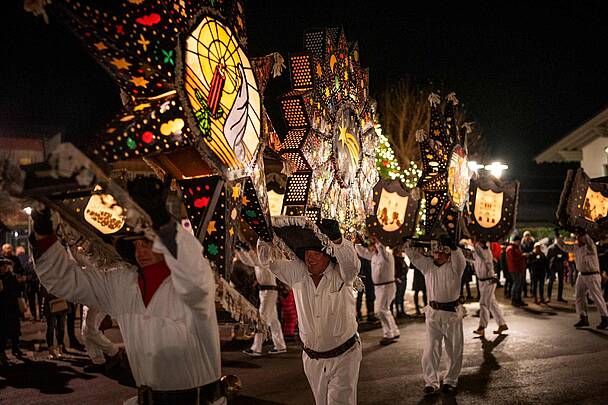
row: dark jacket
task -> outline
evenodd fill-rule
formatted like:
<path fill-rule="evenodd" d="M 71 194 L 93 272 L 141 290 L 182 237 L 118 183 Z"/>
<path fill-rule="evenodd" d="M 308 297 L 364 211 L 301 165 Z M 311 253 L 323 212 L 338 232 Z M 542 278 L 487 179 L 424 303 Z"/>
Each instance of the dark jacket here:
<path fill-rule="evenodd" d="M 533 274 L 540 274 L 549 270 L 549 261 L 545 255 L 541 252 L 536 253 L 532 252 L 528 259 L 528 263 L 530 270 Z"/>
<path fill-rule="evenodd" d="M 549 260 L 549 268 L 551 272 L 556 272 L 560 271 L 564 269 L 564 265 L 568 259 L 568 253 L 562 250 L 558 245 L 554 243 L 549 247 L 547 255 L 547 259 Z"/>
<path fill-rule="evenodd" d="M 11 271 L 6 273 L 0 273 L 0 279 L 2 282 L 3 288 L 0 292 L 0 329 L 8 336 L 18 336 L 20 328 L 20 320 L 21 314 L 19 309 L 18 298 L 21 297 L 22 291 L 22 285 Z"/>

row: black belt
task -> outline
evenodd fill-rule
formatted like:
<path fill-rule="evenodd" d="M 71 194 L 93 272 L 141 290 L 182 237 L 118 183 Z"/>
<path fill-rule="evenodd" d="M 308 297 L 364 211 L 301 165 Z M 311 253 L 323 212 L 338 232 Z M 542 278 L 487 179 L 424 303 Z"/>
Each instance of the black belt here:
<path fill-rule="evenodd" d="M 600 274 L 600 272 L 581 272 L 578 274 L 585 276 L 591 275 Z"/>
<path fill-rule="evenodd" d="M 435 301 L 430 301 L 429 304 L 430 307 L 435 310 L 439 310 L 452 312 L 456 312 L 456 308 L 461 304 L 465 301 L 464 300 L 463 297 L 458 298 L 460 299 L 451 302 L 445 303 L 443 303 Z"/>
<path fill-rule="evenodd" d="M 358 336 L 359 335 L 355 334 L 343 344 L 335 348 L 328 351 L 322 352 L 317 352 L 304 346 L 303 347 L 304 352 L 312 359 L 322 359 L 333 358 L 341 355 L 346 352 L 356 344 L 359 340 Z"/>
<path fill-rule="evenodd" d="M 395 283 L 395 280 L 390 281 L 381 283 L 374 283 L 374 286 L 379 286 L 391 284 Z"/>
<path fill-rule="evenodd" d="M 166 391 L 159 391 L 153 390 L 149 387 L 145 386 L 138 387 L 138 405 L 169 405 L 176 404 L 193 405 L 197 404 L 204 405 L 213 403 L 224 396 L 221 380 L 216 381 L 200 387 L 182 390 Z"/>
<path fill-rule="evenodd" d="M 486 278 L 478 278 L 478 281 L 488 281 L 492 280 L 494 282 L 492 283 L 497 283 L 498 281 L 496 277 L 490 277 Z"/>
<path fill-rule="evenodd" d="M 278 288 L 277 286 L 267 285 L 259 285 L 259 286 L 260 291 L 273 290 L 277 290 L 278 292 Z"/>

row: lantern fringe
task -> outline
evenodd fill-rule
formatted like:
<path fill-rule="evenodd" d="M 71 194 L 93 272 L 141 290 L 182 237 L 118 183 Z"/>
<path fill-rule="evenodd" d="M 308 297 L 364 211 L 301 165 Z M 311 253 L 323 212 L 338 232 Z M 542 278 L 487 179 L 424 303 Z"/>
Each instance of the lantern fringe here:
<path fill-rule="evenodd" d="M 428 137 L 428 133 L 423 129 L 418 129 L 415 134 L 415 138 L 418 143 L 424 142 Z"/>
<path fill-rule="evenodd" d="M 49 23 L 49 19 L 45 9 L 45 5 L 51 4 L 51 0 L 24 0 L 24 11 L 32 13 L 35 17 L 41 16 L 47 25 Z"/>
<path fill-rule="evenodd" d="M 284 61 L 284 59 L 280 53 L 276 52 L 275 51 L 272 55 L 274 60 L 272 68 L 272 72 L 273 78 L 275 78 L 281 75 L 283 71 L 286 67 Z"/>
<path fill-rule="evenodd" d="M 432 107 L 435 107 L 440 104 L 441 100 L 439 95 L 437 93 L 431 92 L 428 98 L 429 102 Z"/>
<path fill-rule="evenodd" d="M 323 233 L 319 229 L 316 224 L 307 218 L 302 216 L 274 216 L 272 220 L 273 227 L 277 227 L 281 228 L 287 226 L 295 226 L 310 230 L 321 243 L 324 247 L 324 252 L 333 257 L 333 242 Z M 287 249 L 291 250 L 281 239 L 275 237 L 275 240 L 279 239 L 279 243 L 283 243 Z"/>
<path fill-rule="evenodd" d="M 450 92 L 447 96 L 447 100 L 453 102 L 451 103 L 455 106 L 459 104 L 459 101 L 457 97 L 456 96 L 455 92 Z"/>
<path fill-rule="evenodd" d="M 216 302 L 223 309 L 229 313 L 233 319 L 254 329 L 256 332 L 268 335 L 269 327 L 260 317 L 258 309 L 256 308 L 222 277 L 216 275 Z"/>

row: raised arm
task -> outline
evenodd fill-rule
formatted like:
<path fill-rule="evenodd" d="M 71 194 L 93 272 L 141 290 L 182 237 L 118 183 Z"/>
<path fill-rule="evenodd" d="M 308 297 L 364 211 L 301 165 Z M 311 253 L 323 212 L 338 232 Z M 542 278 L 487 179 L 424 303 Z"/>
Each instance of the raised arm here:
<path fill-rule="evenodd" d="M 267 265 L 270 270 L 279 280 L 288 285 L 291 286 L 303 279 L 303 278 L 307 273 L 306 265 L 301 260 L 297 259 L 290 260 L 284 259 L 282 254 L 276 244 L 278 242 L 268 243 L 259 238 L 257 246 L 259 262 L 263 265 Z"/>
<path fill-rule="evenodd" d="M 248 250 L 250 251 L 236 250 L 236 255 L 237 259 L 247 266 L 252 267 L 260 266 L 260 263 L 256 253 L 253 249 Z"/>
<path fill-rule="evenodd" d="M 406 247 L 405 252 L 410 260 L 411 264 L 419 270 L 424 274 L 432 269 L 433 265 L 433 260 L 430 258 L 423 255 L 418 251 L 414 248 Z"/>
<path fill-rule="evenodd" d="M 111 271 L 102 271 L 92 268 L 83 269 L 70 257 L 65 249 L 54 236 L 48 236 L 37 241 L 37 245 L 39 256 L 35 264 L 35 270 L 42 285 L 52 294 L 61 298 L 95 308 L 113 315 L 117 314 L 115 304 L 118 296 L 126 294 L 126 289 L 130 286 L 129 279 L 135 275 L 127 269 L 119 269 Z"/>
<path fill-rule="evenodd" d="M 215 310 L 215 281 L 213 272 L 208 261 L 203 255 L 203 248 L 197 238 L 173 221 L 172 226 L 178 227 L 175 239 L 177 251 L 175 256 L 158 237 L 155 241 L 153 249 L 158 252 L 163 253 L 165 261 L 171 272 L 171 280 L 176 291 L 183 299 L 186 304 L 204 316 L 209 317 Z"/>
<path fill-rule="evenodd" d="M 358 255 L 363 258 L 371 261 L 373 254 L 365 247 L 360 244 L 355 244 L 354 247 L 357 254 Z"/>
<path fill-rule="evenodd" d="M 350 283 L 354 281 L 359 273 L 361 264 L 352 242 L 348 240 L 342 239 L 341 243 L 337 244 L 333 243 L 333 252 L 339 266 L 341 277 L 345 283 Z"/>
<path fill-rule="evenodd" d="M 452 270 L 458 274 L 462 275 L 465 269 L 466 265 L 466 260 L 463 253 L 461 248 L 457 248 L 453 250 L 451 250 L 451 258 Z"/>
<path fill-rule="evenodd" d="M 572 245 L 564 243 L 563 238 L 559 237 L 555 239 L 555 242 L 559 248 L 568 253 L 575 253 L 575 250 L 576 252 L 578 246 L 576 244 L 572 244 Z"/>

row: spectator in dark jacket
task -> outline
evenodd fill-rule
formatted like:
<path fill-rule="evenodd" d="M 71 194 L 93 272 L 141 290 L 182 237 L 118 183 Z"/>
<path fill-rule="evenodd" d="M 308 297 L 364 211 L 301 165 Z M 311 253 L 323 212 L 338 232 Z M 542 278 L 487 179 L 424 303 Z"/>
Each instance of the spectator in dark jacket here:
<path fill-rule="evenodd" d="M 5 258 L 0 258 L 0 365 L 5 366 L 9 364 L 5 352 L 7 340 L 11 340 L 12 348 L 12 353 L 16 356 L 22 356 L 23 354 L 19 348 L 20 324 L 20 319 L 21 315 L 18 300 L 22 293 L 22 285 L 19 281 L 16 275 L 12 273 L 12 268 L 13 262 Z"/>
<path fill-rule="evenodd" d="M 564 251 L 554 242 L 549 248 L 547 255 L 549 262 L 549 268 L 547 294 L 547 302 L 551 302 L 551 298 L 554 280 L 557 278 L 558 284 L 557 301 L 560 302 L 566 303 L 567 301 L 563 299 L 564 275 L 568 260 L 568 254 Z"/>
<path fill-rule="evenodd" d="M 394 258 L 395 276 L 396 283 L 397 283 L 395 296 L 395 300 L 394 300 L 396 316 L 398 317 L 402 317 L 406 316 L 405 308 L 404 303 L 404 298 L 406 289 L 407 279 L 407 275 L 408 267 L 403 256 L 402 252 L 400 248 L 395 248 L 393 251 Z"/>
<path fill-rule="evenodd" d="M 537 242 L 534 246 L 532 254 L 528 258 L 528 265 L 530 269 L 532 278 L 532 293 L 536 304 L 545 303 L 544 294 L 544 285 L 547 274 L 549 270 L 549 261 L 541 250 L 541 244 Z"/>

